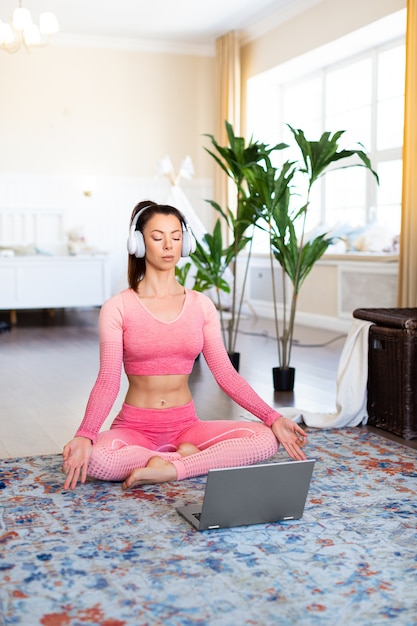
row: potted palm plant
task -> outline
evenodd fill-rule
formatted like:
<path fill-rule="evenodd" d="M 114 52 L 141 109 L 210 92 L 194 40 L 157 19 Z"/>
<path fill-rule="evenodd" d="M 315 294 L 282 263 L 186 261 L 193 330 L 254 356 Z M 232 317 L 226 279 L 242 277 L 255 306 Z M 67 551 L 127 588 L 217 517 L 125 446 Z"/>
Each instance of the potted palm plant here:
<path fill-rule="evenodd" d="M 193 259 L 199 270 L 198 277 L 202 280 L 204 272 L 210 271 L 219 272 L 222 279 L 226 268 L 230 268 L 232 277 L 231 296 L 231 304 L 224 339 L 226 348 L 233 363 L 238 363 L 238 354 L 236 350 L 236 343 L 250 259 L 254 228 L 257 220 L 261 214 L 256 204 L 257 198 L 252 196 L 248 190 L 245 173 L 257 164 L 269 161 L 269 155 L 272 151 L 284 148 L 286 144 L 279 144 L 273 147 L 251 140 L 246 144 L 244 138 L 235 135 L 232 125 L 226 121 L 225 123 L 228 140 L 228 145 L 220 146 L 213 135 L 207 134 L 211 141 L 212 149 L 205 148 L 229 179 L 233 182 L 235 190 L 235 206 L 223 208 L 216 202 L 212 200 L 207 200 L 211 205 L 223 218 L 229 242 L 224 247 L 222 239 L 221 223 L 217 220 L 214 234 L 210 242 L 216 249 L 214 267 L 209 256 L 203 257 L 204 248 L 198 247 Z M 239 297 L 237 290 L 237 260 L 239 255 L 246 247 L 248 252 Z M 221 247 L 221 263 L 217 258 Z"/>
<path fill-rule="evenodd" d="M 292 390 L 294 383 L 294 369 L 290 365 L 298 294 L 305 279 L 315 264 L 322 256 L 334 238 L 328 233 L 319 234 L 310 238 L 306 236 L 306 220 L 313 185 L 332 168 L 360 166 L 367 168 L 378 182 L 378 175 L 372 168 L 370 160 L 359 143 L 357 149 L 342 149 L 341 139 L 345 131 L 324 132 L 318 141 L 307 140 L 302 130 L 289 127 L 301 155 L 299 161 L 285 161 L 280 168 L 274 167 L 268 155 L 262 164 L 258 163 L 245 170 L 245 176 L 250 194 L 259 206 L 262 220 L 257 219 L 257 226 L 268 231 L 269 235 L 274 312 L 278 351 L 278 367 L 273 368 L 274 390 Z M 281 322 L 279 319 L 275 293 L 274 258 L 278 263 L 281 269 L 283 300 Z"/>

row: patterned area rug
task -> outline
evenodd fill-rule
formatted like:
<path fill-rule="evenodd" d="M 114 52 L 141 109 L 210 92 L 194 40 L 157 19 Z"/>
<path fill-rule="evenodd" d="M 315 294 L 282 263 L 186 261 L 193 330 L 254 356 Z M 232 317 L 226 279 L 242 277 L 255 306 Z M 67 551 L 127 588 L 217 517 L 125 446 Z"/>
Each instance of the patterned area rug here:
<path fill-rule="evenodd" d="M 0 623 L 5 625 L 44 626 L 156 626 L 326 625 L 347 624 L 376 626 L 380 624 L 411 625 L 417 624 L 417 452 L 358 428 L 309 432 L 309 457 L 317 460 L 303 518 L 299 521 L 201 532 L 194 531 L 175 511 L 175 505 L 201 500 L 206 477 L 156 486 L 141 487 L 124 494 L 119 485 L 92 481 L 72 492 L 63 492 L 60 456 L 47 456 L 0 461 L 1 512 L 0 531 L 1 558 Z M 287 458 L 282 452 L 274 460 Z"/>

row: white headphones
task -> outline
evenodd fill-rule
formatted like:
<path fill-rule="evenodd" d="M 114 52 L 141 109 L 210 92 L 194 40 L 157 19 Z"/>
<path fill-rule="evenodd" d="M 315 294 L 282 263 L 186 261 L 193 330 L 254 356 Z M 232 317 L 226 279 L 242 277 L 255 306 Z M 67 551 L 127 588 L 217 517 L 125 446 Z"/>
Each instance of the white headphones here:
<path fill-rule="evenodd" d="M 136 229 L 137 222 L 141 214 L 149 208 L 153 207 L 155 205 L 148 205 L 141 209 L 135 216 L 131 225 L 127 242 L 127 247 L 129 254 L 134 255 L 138 258 L 141 258 L 145 257 L 146 248 L 142 232 Z M 185 220 L 184 216 L 180 213 L 182 218 L 181 222 L 182 232 L 182 242 L 181 257 L 187 257 L 196 250 L 196 241 L 189 225 Z"/>

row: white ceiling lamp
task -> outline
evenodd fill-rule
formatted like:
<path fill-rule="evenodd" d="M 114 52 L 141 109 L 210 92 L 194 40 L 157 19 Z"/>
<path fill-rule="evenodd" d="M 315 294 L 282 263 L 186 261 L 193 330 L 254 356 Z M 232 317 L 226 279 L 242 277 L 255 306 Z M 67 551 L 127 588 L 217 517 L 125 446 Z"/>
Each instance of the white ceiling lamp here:
<path fill-rule="evenodd" d="M 18 51 L 22 45 L 28 49 L 47 45 L 50 41 L 52 36 L 59 31 L 59 25 L 55 14 L 51 12 L 41 13 L 39 21 L 39 26 L 32 21 L 32 18 L 29 10 L 21 6 L 21 0 L 19 0 L 19 6 L 14 10 L 11 22 L 4 22 L 0 20 L 0 49 L 13 53 Z"/>

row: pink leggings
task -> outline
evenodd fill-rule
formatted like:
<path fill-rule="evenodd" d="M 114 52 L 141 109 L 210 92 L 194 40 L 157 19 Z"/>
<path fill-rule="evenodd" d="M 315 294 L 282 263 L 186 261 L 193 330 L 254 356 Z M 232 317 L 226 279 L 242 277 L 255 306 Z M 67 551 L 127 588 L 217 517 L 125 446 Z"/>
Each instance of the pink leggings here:
<path fill-rule="evenodd" d="M 157 456 L 173 463 L 177 471 L 177 480 L 205 474 L 211 469 L 253 464 L 271 457 L 278 451 L 278 443 L 271 429 L 262 423 L 225 420 L 203 421 L 199 420 L 196 414 L 193 401 L 188 404 L 180 407 L 164 409 L 143 409 L 124 404 L 121 411 L 114 421 L 110 430 L 99 433 L 97 440 L 92 449 L 88 471 L 89 476 L 103 480 L 122 481 L 135 469 L 146 466 L 150 458 Z M 176 450 L 180 444 L 185 442 L 190 443 L 199 448 L 200 452 L 183 458 Z"/>

